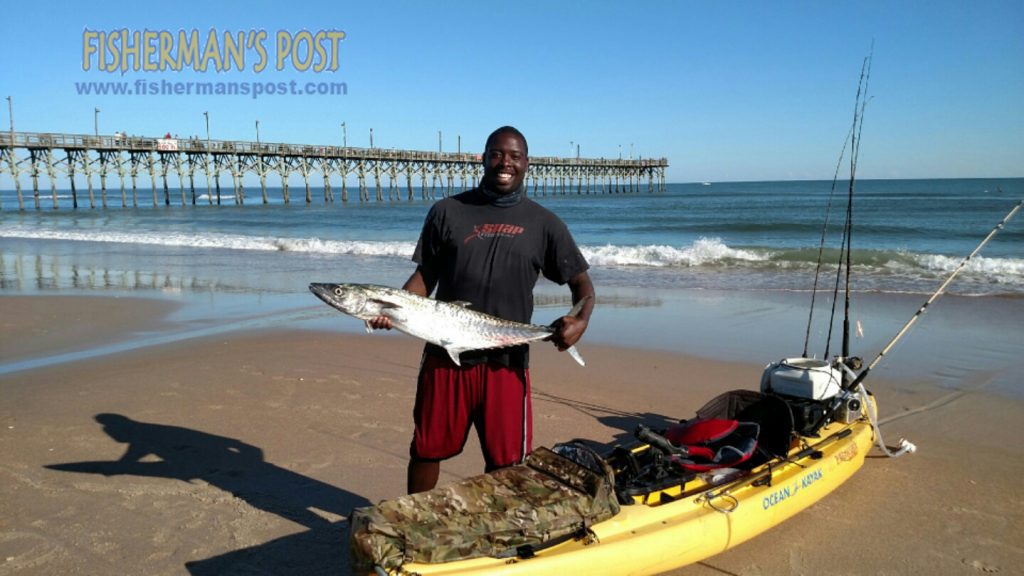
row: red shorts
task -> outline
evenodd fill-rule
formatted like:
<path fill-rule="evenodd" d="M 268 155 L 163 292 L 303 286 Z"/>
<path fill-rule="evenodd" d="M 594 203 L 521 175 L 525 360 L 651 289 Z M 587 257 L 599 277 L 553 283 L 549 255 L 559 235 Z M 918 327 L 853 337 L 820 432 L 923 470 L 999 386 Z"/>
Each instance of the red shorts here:
<path fill-rule="evenodd" d="M 514 369 L 488 363 L 459 367 L 447 359 L 425 355 L 420 371 L 414 410 L 415 433 L 410 449 L 410 456 L 415 460 L 437 461 L 455 456 L 463 450 L 471 425 L 475 425 L 488 470 L 521 462 L 530 451 L 532 444 L 532 414 L 529 377 L 527 369 Z"/>

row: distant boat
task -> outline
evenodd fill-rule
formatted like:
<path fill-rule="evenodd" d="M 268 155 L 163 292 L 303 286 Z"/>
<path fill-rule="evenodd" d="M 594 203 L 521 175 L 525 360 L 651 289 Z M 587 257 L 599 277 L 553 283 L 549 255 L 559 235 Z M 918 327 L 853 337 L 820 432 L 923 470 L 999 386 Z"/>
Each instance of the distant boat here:
<path fill-rule="evenodd" d="M 711 184 L 711 182 L 705 182 L 707 181 L 701 183 L 703 184 L 701 185 L 706 186 L 710 186 Z"/>

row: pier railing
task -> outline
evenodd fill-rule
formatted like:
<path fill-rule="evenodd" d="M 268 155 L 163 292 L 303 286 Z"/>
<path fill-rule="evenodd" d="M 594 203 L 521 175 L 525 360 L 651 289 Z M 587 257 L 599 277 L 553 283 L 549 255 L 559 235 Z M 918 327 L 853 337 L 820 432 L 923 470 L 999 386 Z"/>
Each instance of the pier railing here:
<path fill-rule="evenodd" d="M 32 181 L 32 201 L 38 210 L 46 194 L 40 191 L 40 177 L 48 178 L 53 207 L 58 208 L 57 183 L 61 177 L 69 179 L 73 208 L 79 207 L 78 177 L 86 180 L 89 208 L 97 207 L 93 176 L 99 176 L 101 207 L 109 207 L 107 176 L 118 176 L 121 206 L 139 206 L 138 177 L 148 174 L 153 205 L 171 205 L 172 197 L 168 176 L 176 176 L 181 204 L 220 203 L 225 200 L 238 204 L 246 203 L 245 178 L 249 173 L 259 177 L 262 203 L 268 203 L 267 176 L 279 176 L 282 202 L 290 203 L 289 177 L 300 175 L 305 185 L 305 203 L 313 202 L 310 177 L 322 178 L 324 203 L 335 202 L 331 178 L 340 179 L 341 201 L 348 202 L 348 179 L 356 179 L 360 202 L 371 199 L 367 178 L 373 178 L 376 200 L 385 201 L 384 184 L 386 179 L 386 200 L 414 199 L 414 181 L 418 181 L 422 199 L 435 199 L 472 186 L 483 174 L 479 153 L 439 152 L 320 145 L 166 137 L 158 138 L 123 134 L 93 135 L 25 132 L 1 132 L 0 137 L 0 173 L 9 172 L 15 183 L 19 210 L 26 208 L 20 178 L 26 172 Z M 664 191 L 667 159 L 616 159 L 531 156 L 526 183 L 528 192 L 536 196 L 576 194 L 636 193 L 646 187 L 648 192 Z M 230 192 L 222 192 L 221 177 L 225 173 L 231 177 Z M 196 192 L 196 176 L 205 177 L 205 195 Z M 130 181 L 130 200 L 126 185 Z"/>

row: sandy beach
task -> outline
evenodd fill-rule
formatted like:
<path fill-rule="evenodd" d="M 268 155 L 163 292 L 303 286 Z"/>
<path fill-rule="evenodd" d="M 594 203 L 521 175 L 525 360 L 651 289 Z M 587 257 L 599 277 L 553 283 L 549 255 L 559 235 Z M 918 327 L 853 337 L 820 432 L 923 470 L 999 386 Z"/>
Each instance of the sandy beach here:
<path fill-rule="evenodd" d="M 314 330 L 266 329 L 193 338 L 97 357 L 86 357 L 0 375 L 0 574 L 347 574 L 346 519 L 351 509 L 403 493 L 415 378 L 421 343 L 401 335 L 356 335 Z M 1024 499 L 1018 483 L 1024 469 L 1022 401 L 978 386 L 951 390 L 923 380 L 873 381 L 889 445 L 904 436 L 919 445 L 918 453 L 896 460 L 871 456 L 854 478 L 807 511 L 736 549 L 674 572 L 686 576 L 800 574 L 1015 574 L 1024 566 Z M 719 391 L 757 387 L 763 363 L 744 364 L 588 343 L 581 350 L 589 364 L 584 369 L 548 346 L 533 346 L 535 445 L 549 445 L 579 436 L 607 444 L 628 437 L 638 421 L 656 425 L 687 416 Z M 3 363 L 84 350 L 147 330 L 158 330 L 173 304 L 157 300 L 36 296 L 4 297 L 0 337 Z M 484 465 L 472 438 L 464 454 L 443 465 L 442 483 L 478 473 Z"/>

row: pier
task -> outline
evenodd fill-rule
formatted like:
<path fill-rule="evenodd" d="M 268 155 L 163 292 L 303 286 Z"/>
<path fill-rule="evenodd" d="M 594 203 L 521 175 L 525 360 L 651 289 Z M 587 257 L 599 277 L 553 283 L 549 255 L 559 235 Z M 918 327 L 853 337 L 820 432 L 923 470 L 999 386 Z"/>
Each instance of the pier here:
<path fill-rule="evenodd" d="M 48 195 L 54 209 L 58 208 L 57 184 L 64 177 L 70 184 L 72 207 L 140 206 L 140 179 L 148 180 L 152 206 L 242 203 L 252 202 L 243 183 L 247 174 L 259 177 L 259 202 L 269 204 L 268 177 L 280 181 L 280 199 L 287 205 L 293 200 L 289 180 L 294 173 L 304 181 L 303 199 L 306 204 L 314 202 L 311 182 L 322 183 L 323 203 L 336 202 L 336 190 L 342 202 L 349 202 L 349 179 L 361 202 L 371 201 L 371 194 L 378 201 L 415 200 L 414 182 L 423 200 L 434 200 L 474 186 L 483 174 L 480 154 L 222 140 L 139 137 L 124 135 L 95 135 L 19 132 L 1 132 L 0 137 L 0 174 L 9 173 L 15 182 L 18 210 L 25 210 L 26 193 L 35 209 L 40 209 Z M 664 192 L 667 159 L 605 159 L 532 156 L 525 184 L 531 196 Z M 31 193 L 23 191 L 20 177 L 27 174 L 31 181 Z M 75 177 L 85 178 L 86 190 L 80 190 Z M 42 177 L 49 185 L 48 192 L 40 189 Z M 117 178 L 117 185 L 109 186 L 111 178 Z M 332 185 L 332 177 L 341 184 Z M 144 183 L 141 195 L 146 196 Z"/>

